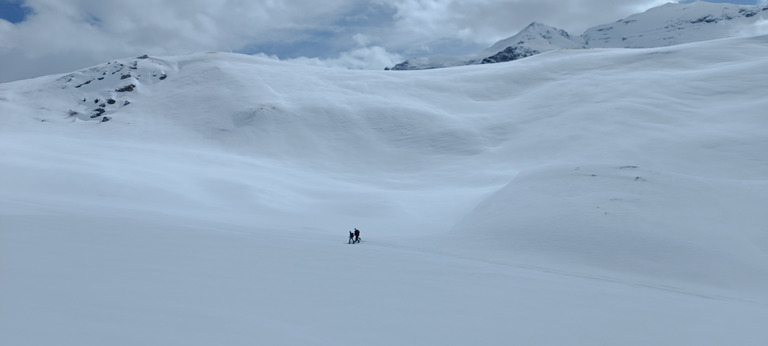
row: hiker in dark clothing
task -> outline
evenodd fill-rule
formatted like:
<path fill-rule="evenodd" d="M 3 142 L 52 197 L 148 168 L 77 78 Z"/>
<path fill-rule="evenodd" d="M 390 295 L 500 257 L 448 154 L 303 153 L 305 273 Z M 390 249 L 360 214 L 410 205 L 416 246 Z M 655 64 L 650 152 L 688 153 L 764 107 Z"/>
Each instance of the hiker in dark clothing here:
<path fill-rule="evenodd" d="M 354 235 L 352 231 L 349 232 L 349 237 L 348 244 L 352 244 L 353 242 Z"/>
<path fill-rule="evenodd" d="M 355 239 L 354 241 L 355 243 L 359 243 L 360 241 L 360 236 L 359 238 L 360 232 L 359 230 L 355 228 L 354 235 L 355 235 Z"/>

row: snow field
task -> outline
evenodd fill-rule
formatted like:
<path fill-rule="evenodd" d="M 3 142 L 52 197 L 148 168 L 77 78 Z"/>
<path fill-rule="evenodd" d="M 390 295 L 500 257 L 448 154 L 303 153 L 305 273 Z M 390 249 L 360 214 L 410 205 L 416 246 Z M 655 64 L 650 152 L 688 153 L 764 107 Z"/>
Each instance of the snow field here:
<path fill-rule="evenodd" d="M 67 114 L 72 109 L 87 115 L 94 98 L 115 97 L 116 81 L 106 78 L 75 89 L 57 76 L 0 84 L 0 345 L 60 344 L 381 344 L 729 344 L 758 345 L 767 343 L 767 262 L 768 145 L 765 91 L 766 35 L 644 50 L 555 51 L 512 63 L 428 71 L 351 71 L 310 67 L 230 54 L 203 54 L 138 60 L 133 92 L 118 95 L 131 103 L 123 107 L 107 107 L 108 123 Z M 346 245 L 347 230 L 360 227 L 364 244 Z M 111 65 L 75 74 L 78 79 L 101 73 Z"/>

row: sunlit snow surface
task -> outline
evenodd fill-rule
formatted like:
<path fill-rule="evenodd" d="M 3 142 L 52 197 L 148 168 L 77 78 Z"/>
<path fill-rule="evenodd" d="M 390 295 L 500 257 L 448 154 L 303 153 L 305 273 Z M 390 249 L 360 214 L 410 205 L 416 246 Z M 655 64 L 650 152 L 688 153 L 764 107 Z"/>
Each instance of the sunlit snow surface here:
<path fill-rule="evenodd" d="M 768 36 L 758 36 L 651 49 L 613 49 L 557 51 L 510 63 L 423 71 L 354 71 L 318 68 L 223 53 L 125 59 L 78 72 L 0 85 L 0 344 L 5 345 L 372 345 L 631 344 L 768 345 L 768 98 Z M 347 245 L 347 233 L 355 227 L 362 230 L 363 244 Z M 104 112 L 90 118 L 103 102 Z M 115 91 L 133 83 L 132 91 Z"/>

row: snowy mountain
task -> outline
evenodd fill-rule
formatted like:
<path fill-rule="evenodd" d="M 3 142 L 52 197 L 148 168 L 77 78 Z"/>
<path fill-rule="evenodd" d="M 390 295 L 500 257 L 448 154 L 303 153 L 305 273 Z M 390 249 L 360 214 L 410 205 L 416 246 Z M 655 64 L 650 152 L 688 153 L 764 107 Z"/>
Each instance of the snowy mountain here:
<path fill-rule="evenodd" d="M 768 7 L 744 6 L 704 2 L 697 2 L 688 4 L 670 3 L 618 21 L 616 23 L 597 26 L 589 29 L 581 35 L 589 48 L 644 48 L 668 46 L 685 43 L 732 37 L 736 35 L 744 28 L 760 20 L 768 18 Z"/>
<path fill-rule="evenodd" d="M 479 54 L 482 59 L 479 63 L 492 63 L 516 60 L 522 58 L 548 51 L 559 49 L 568 49 L 585 48 L 584 42 L 578 37 L 571 37 L 566 31 L 538 23 L 532 23 L 518 34 L 507 39 L 498 42 Z"/>
<path fill-rule="evenodd" d="M 404 70 L 425 69 L 485 63 L 492 63 L 516 60 L 549 51 L 561 49 L 596 48 L 645 48 L 660 47 L 736 36 L 749 26 L 758 21 L 768 18 L 768 6 L 760 7 L 704 2 L 692 3 L 669 3 L 609 24 L 600 25 L 588 29 L 581 36 L 573 36 L 562 30 L 538 23 L 532 23 L 516 35 L 498 42 L 486 49 L 470 57 L 442 58 L 426 58 L 410 59 L 394 66 L 392 70 Z"/>
<path fill-rule="evenodd" d="M 329 69 L 229 53 L 199 53 L 182 56 L 125 58 L 72 73 L 0 84 L 0 345 L 377 345 L 622 344 L 768 345 L 768 214 L 767 85 L 768 36 L 752 36 L 645 49 L 560 50 L 507 64 L 486 64 L 404 73 Z M 347 245 L 347 231 L 361 229 L 362 244 Z M 552 42 L 567 37 L 551 30 Z M 534 26 L 541 35 L 552 29 Z"/>
<path fill-rule="evenodd" d="M 469 57 L 443 58 L 431 58 L 411 59 L 394 66 L 391 70 L 406 70 L 427 69 L 462 65 L 511 61 L 548 51 L 566 48 L 581 48 L 585 46 L 580 37 L 572 37 L 563 30 L 538 23 L 532 23 L 517 34 L 507 39 L 500 41 L 479 53 Z"/>

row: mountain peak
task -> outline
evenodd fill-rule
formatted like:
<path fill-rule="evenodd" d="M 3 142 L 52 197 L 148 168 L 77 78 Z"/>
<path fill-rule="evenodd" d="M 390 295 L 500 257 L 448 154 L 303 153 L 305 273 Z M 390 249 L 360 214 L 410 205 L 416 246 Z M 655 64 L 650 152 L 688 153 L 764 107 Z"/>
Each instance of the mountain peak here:
<path fill-rule="evenodd" d="M 536 29 L 545 28 L 552 28 L 552 27 L 546 24 L 534 21 L 535 22 L 532 22 L 524 28 L 521 32 L 523 31 Z"/>
<path fill-rule="evenodd" d="M 537 22 L 532 22 L 517 34 L 509 38 L 499 41 L 479 54 L 486 56 L 500 52 L 508 47 L 517 46 L 522 46 L 542 52 L 562 48 L 583 48 L 583 43 L 578 37 L 574 38 L 564 30 Z"/>
<path fill-rule="evenodd" d="M 692 3 L 668 3 L 608 24 L 599 25 L 588 29 L 581 35 L 573 36 L 564 30 L 538 22 L 532 22 L 515 35 L 497 42 L 488 48 L 468 58 L 443 58 L 439 60 L 432 58 L 412 59 L 397 65 L 392 69 L 422 69 L 484 63 L 511 61 L 554 50 L 563 49 L 596 48 L 651 48 L 730 37 L 743 28 L 754 23 L 764 15 L 768 15 L 768 5 L 761 6 L 750 6 L 696 1 Z"/>

